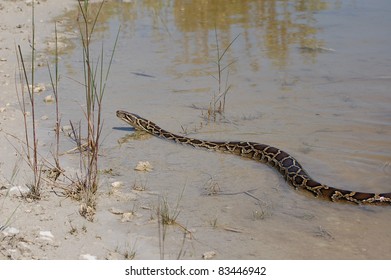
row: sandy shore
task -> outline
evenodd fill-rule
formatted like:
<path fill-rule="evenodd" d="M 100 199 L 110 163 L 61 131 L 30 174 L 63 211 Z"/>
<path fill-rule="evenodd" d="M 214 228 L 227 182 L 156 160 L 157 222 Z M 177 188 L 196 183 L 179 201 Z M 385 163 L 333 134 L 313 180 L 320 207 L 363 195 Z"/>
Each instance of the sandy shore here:
<path fill-rule="evenodd" d="M 52 208 L 59 202 L 55 196 L 48 199 L 48 193 L 44 194 L 44 198 L 37 203 L 28 203 L 16 193 L 12 193 L 11 188 L 19 185 L 23 186 L 25 181 L 30 179 L 29 170 L 21 164 L 16 148 L 21 148 L 9 134 L 23 140 L 23 120 L 17 98 L 16 83 L 17 63 L 16 46 L 19 45 L 26 56 L 30 53 L 29 43 L 32 36 L 32 9 L 31 0 L 19 0 L 15 1 L 1 1 L 0 6 L 0 16 L 1 20 L 0 29 L 0 86 L 1 90 L 0 101 L 0 151 L 1 155 L 0 164 L 1 175 L 0 184 L 0 227 L 5 230 L 0 234 L 0 259 L 35 259 L 56 258 L 55 255 L 45 253 L 46 249 L 60 246 L 55 242 L 53 229 L 64 222 L 63 218 L 54 220 Z M 76 1 L 72 0 L 58 1 L 36 1 L 35 9 L 36 47 L 40 58 L 44 60 L 46 55 L 44 51 L 48 46 L 48 40 L 54 33 L 54 25 L 53 18 L 76 6 Z M 16 179 L 11 178 L 15 166 L 21 166 Z M 57 221 L 49 226 L 48 221 Z M 65 254 L 60 258 L 66 258 Z M 70 259 L 76 256 L 69 256 Z"/>
<path fill-rule="evenodd" d="M 17 99 L 17 93 L 15 83 L 15 79 L 17 71 L 17 60 L 16 49 L 19 44 L 23 53 L 29 58 L 30 48 L 30 41 L 32 37 L 32 9 L 31 0 L 3 1 L 0 5 L 0 16 L 2 20 L 0 27 L 0 84 L 1 88 L 0 103 L 0 130 L 15 136 L 19 137 L 23 134 L 22 125 L 22 116 Z M 54 25 L 53 18 L 63 13 L 68 9 L 75 6 L 75 1 L 70 0 L 62 1 L 37 1 L 35 5 L 36 48 L 39 53 L 38 56 L 45 60 L 45 51 L 48 46 L 48 39 L 54 35 Z M 2 153 L 1 164 L 2 175 L 6 177 L 9 176 L 15 162 L 15 152 L 4 137 L 0 137 L 1 155 Z"/>

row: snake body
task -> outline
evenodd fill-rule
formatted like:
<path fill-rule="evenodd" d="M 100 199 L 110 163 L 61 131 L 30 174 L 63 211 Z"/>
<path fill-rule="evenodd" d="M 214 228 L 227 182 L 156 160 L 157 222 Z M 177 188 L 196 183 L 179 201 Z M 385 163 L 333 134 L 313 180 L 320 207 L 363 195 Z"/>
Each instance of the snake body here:
<path fill-rule="evenodd" d="M 391 205 L 391 193 L 382 193 L 378 194 L 363 192 L 358 192 L 336 188 L 318 182 L 311 178 L 301 165 L 294 157 L 280 149 L 268 145 L 253 142 L 231 141 L 223 142 L 209 141 L 190 138 L 174 134 L 161 128 L 154 123 L 135 114 L 120 110 L 116 112 L 117 117 L 137 129 L 145 131 L 157 137 L 178 143 L 204 149 L 234 154 L 260 162 L 264 163 L 276 169 L 293 188 L 309 191 L 317 197 L 325 198 L 334 202 L 339 201 L 344 201 L 362 204 Z"/>

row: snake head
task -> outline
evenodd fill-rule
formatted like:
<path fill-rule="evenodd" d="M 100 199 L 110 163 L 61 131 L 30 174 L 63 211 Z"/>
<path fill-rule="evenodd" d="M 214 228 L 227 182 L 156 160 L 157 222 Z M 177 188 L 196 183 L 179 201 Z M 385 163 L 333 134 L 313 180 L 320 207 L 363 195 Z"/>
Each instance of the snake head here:
<path fill-rule="evenodd" d="M 120 119 L 132 126 L 136 129 L 141 130 L 147 130 L 141 125 L 149 122 L 145 119 L 136 114 L 121 110 L 117 110 L 116 112 L 116 116 Z"/>

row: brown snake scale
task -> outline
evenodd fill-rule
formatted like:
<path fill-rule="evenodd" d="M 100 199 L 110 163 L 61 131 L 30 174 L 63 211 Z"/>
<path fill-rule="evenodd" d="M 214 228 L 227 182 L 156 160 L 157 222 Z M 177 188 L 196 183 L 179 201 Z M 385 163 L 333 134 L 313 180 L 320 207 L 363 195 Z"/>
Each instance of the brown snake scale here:
<path fill-rule="evenodd" d="M 364 203 L 368 204 L 391 205 L 391 192 L 378 194 L 344 190 L 322 184 L 312 179 L 296 159 L 287 153 L 277 148 L 268 145 L 252 142 L 219 142 L 194 139 L 174 134 L 167 131 L 161 128 L 154 123 L 135 114 L 120 110 L 116 112 L 118 118 L 124 121 L 136 129 L 143 130 L 157 137 L 168 140 L 173 141 L 177 143 L 210 150 L 230 153 L 264 163 L 275 168 L 284 177 L 287 182 L 295 188 L 306 190 L 312 193 L 317 197 L 321 197 L 333 201 L 344 201 L 353 202 L 359 204 Z"/>

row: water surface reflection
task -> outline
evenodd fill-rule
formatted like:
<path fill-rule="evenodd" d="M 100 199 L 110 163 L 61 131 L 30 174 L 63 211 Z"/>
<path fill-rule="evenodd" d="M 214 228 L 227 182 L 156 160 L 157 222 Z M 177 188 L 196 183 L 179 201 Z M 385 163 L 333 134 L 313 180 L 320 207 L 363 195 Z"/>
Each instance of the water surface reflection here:
<path fill-rule="evenodd" d="M 212 57 L 214 50 L 211 46 L 215 46 L 215 33 L 216 31 L 222 46 L 227 46 L 239 33 L 243 38 L 242 42 L 233 46 L 239 51 L 262 53 L 278 67 L 282 68 L 289 64 L 290 50 L 295 47 L 301 48 L 309 51 L 301 53 L 305 59 L 315 58 L 317 53 L 326 43 L 318 36 L 319 28 L 315 17 L 315 13 L 326 10 L 329 5 L 326 1 L 314 0 L 309 1 L 299 0 L 293 1 L 261 0 L 215 0 L 209 1 L 161 0 L 159 1 L 137 1 L 131 2 L 113 1 L 107 2 L 100 15 L 98 31 L 112 31 L 112 25 L 119 21 L 122 26 L 122 32 L 131 36 L 149 37 L 153 42 L 162 44 L 161 48 L 165 50 L 166 46 L 162 38 L 168 37 L 176 43 L 183 45 L 182 52 L 178 54 L 182 63 L 203 63 L 202 57 Z M 70 11 L 66 16 L 70 22 L 74 22 L 77 11 Z M 252 62 L 253 70 L 259 69 L 262 62 L 258 59 Z M 100 3 L 94 3 L 90 8 L 92 15 L 99 9 Z M 76 28 L 71 24 L 70 28 Z"/>

